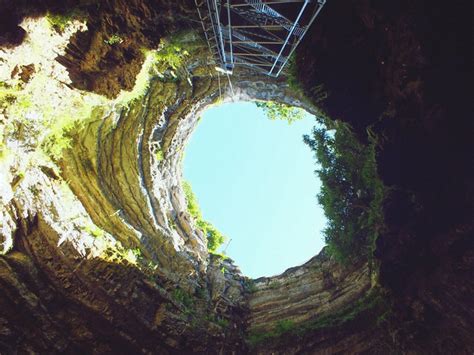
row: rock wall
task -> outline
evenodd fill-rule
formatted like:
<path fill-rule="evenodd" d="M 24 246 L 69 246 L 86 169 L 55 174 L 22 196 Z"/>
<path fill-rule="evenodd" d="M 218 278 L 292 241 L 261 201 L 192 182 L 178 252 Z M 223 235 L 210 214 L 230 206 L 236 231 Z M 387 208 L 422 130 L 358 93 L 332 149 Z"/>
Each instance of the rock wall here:
<path fill-rule="evenodd" d="M 448 6 L 442 1 L 405 1 L 391 2 L 334 0 L 327 3 L 324 14 L 308 34 L 298 51 L 299 75 L 307 93 L 333 118 L 349 122 L 362 141 L 374 136 L 378 143 L 377 161 L 379 174 L 390 192 L 385 204 L 386 231 L 377 239 L 376 256 L 380 263 L 380 283 L 393 294 L 395 303 L 391 333 L 400 351 L 420 353 L 467 353 L 473 349 L 474 305 L 470 296 L 474 291 L 472 272 L 474 268 L 473 209 L 473 172 L 468 161 L 472 161 L 472 107 L 470 93 L 473 57 L 471 45 L 472 1 L 452 1 Z M 328 98 L 319 101 L 321 84 Z"/>
<path fill-rule="evenodd" d="M 368 267 L 359 265 L 351 270 L 324 259 L 323 255 L 318 255 L 304 265 L 292 268 L 275 277 L 254 279 L 255 289 L 249 298 L 250 316 L 249 320 L 250 326 L 250 331 L 259 329 L 270 330 L 280 320 L 289 319 L 296 323 L 302 323 L 321 316 L 353 302 L 364 295 L 370 289 L 371 285 Z"/>
<path fill-rule="evenodd" d="M 181 182 L 181 159 L 187 140 L 198 123 L 202 111 L 218 101 L 274 100 L 304 108 L 316 114 L 318 110 L 287 86 L 284 80 L 274 80 L 243 71 L 232 77 L 232 86 L 224 77 L 218 79 L 204 44 L 197 46 L 177 77 L 168 72 L 153 74 L 144 91 L 131 99 L 101 99 L 87 93 L 78 95 L 62 66 L 49 66 L 48 47 L 36 58 L 19 55 L 34 49 L 34 42 L 26 40 L 23 44 L 6 52 L 5 60 L 12 64 L 4 70 L 6 85 L 18 81 L 10 75 L 16 65 L 32 65 L 37 69 L 28 80 L 20 80 L 21 90 L 4 109 L 2 114 L 5 121 L 16 120 L 21 128 L 28 124 L 32 130 L 19 137 L 5 126 L 5 152 L 22 146 L 4 162 L 8 174 L 3 182 L 9 190 L 3 196 L 2 234 L 4 249 L 0 278 L 2 285 L 1 341 L 2 351 L 61 352 L 149 352 L 153 353 L 247 351 L 247 323 L 260 325 L 257 316 L 247 316 L 255 307 L 249 304 L 249 282 L 232 262 L 208 253 L 204 236 L 188 213 Z M 68 109 L 77 102 L 91 102 L 86 116 L 67 127 L 67 134 L 54 139 L 68 139 L 59 156 L 34 159 L 48 147 L 39 131 L 51 129 L 49 121 L 76 113 Z M 58 43 L 67 43 L 74 32 L 59 34 L 45 27 L 45 19 L 26 21 L 30 37 L 39 31 L 56 39 Z M 50 107 L 34 101 L 22 110 L 19 94 L 37 95 L 48 88 L 53 88 Z M 292 292 L 302 297 L 313 292 L 296 281 Z M 180 39 L 185 43 L 201 41 L 193 32 Z M 310 288 L 315 292 L 325 292 L 323 283 L 318 281 Z M 336 308 L 355 297 L 349 297 L 333 304 Z M 62 113 L 50 116 L 45 108 Z M 84 25 L 76 22 L 76 30 L 85 30 Z M 39 72 L 49 80 L 38 82 Z M 39 118 L 33 125 L 28 119 L 33 116 Z M 365 283 L 358 293 L 368 288 Z M 310 302 L 307 307 L 319 306 Z"/>

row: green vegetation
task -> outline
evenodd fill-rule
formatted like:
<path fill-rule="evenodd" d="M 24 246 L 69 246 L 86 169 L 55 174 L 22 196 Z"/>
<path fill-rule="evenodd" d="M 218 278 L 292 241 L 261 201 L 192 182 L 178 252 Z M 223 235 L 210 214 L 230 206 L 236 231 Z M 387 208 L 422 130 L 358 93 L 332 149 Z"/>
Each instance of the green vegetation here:
<path fill-rule="evenodd" d="M 250 293 L 253 293 L 257 291 L 258 289 L 254 280 L 247 278 L 245 279 L 244 280 L 243 285 L 244 289 Z"/>
<path fill-rule="evenodd" d="M 123 42 L 123 38 L 120 35 L 116 34 L 111 35 L 108 39 L 104 40 L 105 43 L 111 46 L 122 43 Z"/>
<path fill-rule="evenodd" d="M 362 298 L 332 314 L 327 314 L 315 319 L 297 325 L 292 320 L 282 320 L 276 323 L 274 327 L 271 331 L 260 331 L 256 330 L 251 333 L 247 339 L 249 345 L 253 347 L 264 342 L 270 341 L 275 342 L 287 337 L 295 337 L 300 338 L 309 332 L 325 328 L 333 328 L 339 326 L 356 319 L 362 319 L 365 321 L 373 321 L 375 325 L 384 322 L 390 315 L 390 306 L 379 289 L 372 289 Z"/>
<path fill-rule="evenodd" d="M 91 117 L 94 107 L 102 102 L 101 98 L 92 94 L 86 96 L 79 93 L 74 93 L 62 102 L 56 95 L 55 88 L 51 83 L 51 79 L 44 73 L 37 73 L 23 89 L 18 85 L 0 85 L 0 105 L 4 108 L 6 115 L 9 119 L 3 129 L 5 136 L 13 137 L 18 140 L 24 140 L 27 135 L 30 141 L 35 144 L 34 149 L 39 153 L 54 160 L 59 160 L 62 155 L 62 151 L 70 146 L 71 140 L 69 133 L 72 129 L 78 127 L 79 122 Z M 50 93 L 54 95 L 38 95 L 38 93 Z M 65 100 L 69 104 L 64 104 Z"/>
<path fill-rule="evenodd" d="M 169 219 L 168 220 L 170 228 L 174 229 L 175 230 L 177 229 L 176 222 L 174 218 L 175 217 L 169 216 Z"/>
<path fill-rule="evenodd" d="M 300 81 L 298 78 L 297 68 L 296 61 L 296 56 L 294 52 L 289 59 L 286 66 L 285 72 L 288 85 L 293 91 L 299 93 L 303 93 L 303 89 Z"/>
<path fill-rule="evenodd" d="M 212 255 L 216 260 L 223 261 L 230 259 L 225 253 L 225 252 L 220 253 L 218 252 L 213 252 Z"/>
<path fill-rule="evenodd" d="M 389 309 L 389 305 L 379 289 L 374 289 L 370 291 L 363 297 L 359 299 L 352 304 L 348 305 L 337 312 L 333 314 L 329 314 L 321 317 L 301 327 L 298 331 L 299 334 L 303 334 L 309 330 L 311 330 L 329 327 L 334 327 L 355 319 L 364 313 L 370 311 L 375 315 L 381 314 L 386 315 Z M 378 315 L 376 318 L 379 319 Z"/>
<path fill-rule="evenodd" d="M 273 281 L 269 284 L 269 288 L 271 289 L 275 289 L 279 287 L 279 283 L 277 281 Z"/>
<path fill-rule="evenodd" d="M 192 32 L 182 32 L 167 38 L 162 38 L 159 46 L 157 50 L 142 50 L 145 56 L 145 60 L 141 70 L 136 79 L 135 85 L 132 91 L 122 91 L 116 101 L 127 107 L 133 101 L 140 99 L 147 91 L 152 78 L 157 78 L 162 81 L 178 81 L 183 77 L 187 77 L 188 73 L 185 67 L 187 61 L 191 58 L 191 54 L 197 51 L 206 44 Z"/>
<path fill-rule="evenodd" d="M 185 193 L 187 204 L 187 208 L 190 215 L 194 218 L 199 229 L 201 229 L 204 234 L 207 238 L 207 245 L 208 249 L 211 253 L 215 253 L 221 244 L 222 245 L 226 238 L 210 223 L 204 220 L 195 195 L 192 190 L 191 186 L 188 182 L 184 181 L 183 184 L 183 188 Z"/>
<path fill-rule="evenodd" d="M 277 322 L 272 330 L 268 332 L 258 332 L 258 331 L 251 333 L 248 339 L 248 343 L 252 346 L 254 346 L 263 342 L 267 341 L 271 339 L 276 339 L 287 333 L 294 331 L 296 328 L 295 324 L 292 320 L 284 319 L 286 320 L 281 320 Z"/>
<path fill-rule="evenodd" d="M 41 148 L 46 155 L 50 156 L 55 160 L 59 160 L 62 156 L 63 150 L 70 148 L 72 139 L 67 135 L 76 125 L 77 121 L 73 120 L 72 117 L 62 117 L 51 126 L 50 129 L 49 134 L 46 136 L 41 144 Z"/>
<path fill-rule="evenodd" d="M 63 33 L 67 26 L 71 24 L 72 21 L 76 19 L 79 20 L 84 20 L 86 16 L 85 12 L 75 9 L 63 14 L 53 14 L 48 12 L 46 16 L 49 25 L 55 30 L 60 33 Z"/>
<path fill-rule="evenodd" d="M 102 241 L 105 246 L 101 253 L 98 257 L 111 263 L 117 263 L 117 264 L 125 262 L 138 267 L 138 262 L 142 255 L 140 249 L 137 248 L 133 249 L 127 249 L 123 248 L 121 244 L 117 244 L 113 245 L 109 244 L 103 235 L 99 235 L 94 238 Z"/>
<path fill-rule="evenodd" d="M 227 328 L 229 325 L 229 321 L 226 319 L 222 318 L 218 318 L 216 322 L 214 322 L 222 328 Z"/>
<path fill-rule="evenodd" d="M 197 287 L 195 291 L 195 296 L 200 299 L 206 299 L 208 295 L 208 293 L 206 289 L 202 287 Z"/>
<path fill-rule="evenodd" d="M 305 91 L 301 82 L 298 78 L 298 71 L 296 63 L 296 56 L 294 52 L 290 58 L 287 64 L 285 69 L 285 73 L 286 81 L 290 89 L 295 93 L 300 94 L 303 98 L 307 100 L 310 98 L 310 100 L 313 104 L 317 104 L 323 101 L 327 98 L 329 94 L 326 90 L 323 84 L 320 84 L 312 87 Z"/>
<path fill-rule="evenodd" d="M 162 150 L 160 149 L 156 151 L 155 156 L 157 162 L 161 162 L 164 158 L 164 154 Z"/>
<path fill-rule="evenodd" d="M 267 116 L 271 120 L 282 120 L 286 121 L 290 124 L 296 121 L 301 120 L 304 116 L 304 112 L 302 109 L 290 106 L 285 104 L 269 101 L 266 102 L 260 101 L 255 102 L 257 107 L 262 108 Z"/>
<path fill-rule="evenodd" d="M 193 191 L 192 190 L 191 186 L 188 181 L 183 181 L 183 188 L 184 190 L 187 203 L 187 207 L 188 211 L 196 220 L 201 219 L 202 219 L 202 215 L 199 207 L 197 199 Z"/>
<path fill-rule="evenodd" d="M 168 71 L 172 77 L 177 78 L 177 74 L 176 71 L 180 69 L 184 66 L 185 62 L 190 56 L 189 50 L 185 49 L 184 50 L 183 35 L 179 35 L 171 38 L 169 40 L 165 39 L 161 40 L 157 51 L 154 52 L 155 69 L 162 74 Z"/>
<path fill-rule="evenodd" d="M 115 240 L 108 235 L 105 230 L 102 229 L 91 222 L 87 222 L 82 227 L 82 231 L 90 235 L 94 238 L 94 244 L 96 251 L 93 255 L 108 262 L 118 264 L 125 262 L 140 268 L 144 265 L 139 265 L 139 261 L 143 261 L 141 250 L 138 248 L 124 248 L 120 242 Z M 73 197 L 72 193 L 65 181 L 62 181 L 60 187 L 63 196 L 68 203 Z"/>
<path fill-rule="evenodd" d="M 89 233 L 91 235 L 96 238 L 99 238 L 104 237 L 105 233 L 103 230 L 92 224 L 90 225 L 88 225 L 84 228 L 85 232 Z"/>
<path fill-rule="evenodd" d="M 208 249 L 211 253 L 215 253 L 220 246 L 224 243 L 225 237 L 210 223 L 206 221 L 202 220 L 197 220 L 196 224 L 203 232 L 207 238 L 207 245 Z"/>
<path fill-rule="evenodd" d="M 193 297 L 183 290 L 179 288 L 177 288 L 173 291 L 172 296 L 172 298 L 177 302 L 181 304 L 187 309 L 192 308 L 194 304 L 194 302 Z"/>
<path fill-rule="evenodd" d="M 230 323 L 229 320 L 226 319 L 220 316 L 217 316 L 213 314 L 209 315 L 208 315 L 204 318 L 208 321 L 212 322 L 216 324 L 220 327 L 222 328 L 226 328 L 228 327 Z"/>
<path fill-rule="evenodd" d="M 326 124 L 330 125 L 331 131 L 323 127 L 315 127 L 311 137 L 307 135 L 303 139 L 315 153 L 319 166 L 317 172 L 321 180 L 322 186 L 321 191 L 318 195 L 318 200 L 323 208 L 328 221 L 324 233 L 329 253 L 339 261 L 345 263 L 361 259 L 371 259 L 375 241 L 383 226 L 383 219 L 382 204 L 385 192 L 383 184 L 377 175 L 376 162 L 376 143 L 374 139 L 367 145 L 361 144 L 348 125 L 340 122 L 332 123 L 328 119 Z"/>

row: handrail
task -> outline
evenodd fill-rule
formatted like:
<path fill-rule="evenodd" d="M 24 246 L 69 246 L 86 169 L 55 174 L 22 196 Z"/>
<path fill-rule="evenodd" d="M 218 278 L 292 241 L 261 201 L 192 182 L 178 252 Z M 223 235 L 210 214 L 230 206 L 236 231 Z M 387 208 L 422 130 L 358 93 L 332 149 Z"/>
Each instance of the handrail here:
<path fill-rule="evenodd" d="M 214 55 L 219 57 L 222 69 L 226 74 L 232 74 L 234 68 L 237 64 L 249 66 L 270 76 L 278 77 L 311 25 L 319 14 L 327 0 L 245 0 L 232 5 L 233 0 L 206 0 L 207 8 L 209 15 L 203 18 L 199 8 L 204 2 L 199 3 L 195 0 L 205 36 L 211 51 L 215 50 Z M 287 18 L 291 13 L 288 6 L 303 2 L 294 23 Z M 272 4 L 288 4 L 277 11 L 270 6 Z M 265 58 L 264 62 L 248 61 L 243 58 Z M 307 16 L 302 16 L 308 8 L 313 12 L 309 21 Z M 270 70 L 263 70 L 266 66 L 271 66 Z M 223 6 L 227 11 L 221 11 Z M 211 46 L 211 39 L 215 43 Z"/>
<path fill-rule="evenodd" d="M 278 56 L 275 61 L 273 66 L 272 67 L 269 72 L 269 75 L 271 75 L 276 65 L 278 60 L 283 52 L 287 44 L 289 39 L 293 33 L 293 32 L 301 17 L 304 11 L 304 10 L 309 2 L 309 0 L 305 0 L 305 1 L 299 13 L 297 18 L 292 27 L 278 55 Z"/>

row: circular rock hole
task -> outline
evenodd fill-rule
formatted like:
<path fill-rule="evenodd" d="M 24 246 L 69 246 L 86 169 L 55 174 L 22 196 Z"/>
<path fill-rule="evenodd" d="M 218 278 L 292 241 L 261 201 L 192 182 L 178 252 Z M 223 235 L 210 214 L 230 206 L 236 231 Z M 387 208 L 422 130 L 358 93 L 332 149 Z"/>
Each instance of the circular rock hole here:
<path fill-rule="evenodd" d="M 289 124 L 282 120 L 269 121 L 264 110 L 249 101 L 225 104 L 207 109 L 188 144 L 184 160 L 184 177 L 192 188 L 201 208 L 203 220 L 208 221 L 227 238 L 216 252 L 224 253 L 236 261 L 245 275 L 253 278 L 278 274 L 290 267 L 302 264 L 318 253 L 324 245 L 322 233 L 326 220 L 322 209 L 315 198 L 322 184 L 314 173 L 315 165 L 312 151 L 303 143 L 302 136 L 310 132 L 315 123 L 314 117 L 304 111 L 302 119 Z"/>

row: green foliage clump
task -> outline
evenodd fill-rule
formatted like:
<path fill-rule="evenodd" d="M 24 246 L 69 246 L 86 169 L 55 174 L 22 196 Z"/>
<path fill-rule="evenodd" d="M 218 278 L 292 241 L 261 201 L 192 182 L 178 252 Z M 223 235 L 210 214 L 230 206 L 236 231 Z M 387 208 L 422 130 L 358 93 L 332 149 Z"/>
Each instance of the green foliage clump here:
<path fill-rule="evenodd" d="M 48 13 L 46 16 L 49 25 L 55 30 L 60 33 L 63 33 L 67 26 L 71 24 L 72 21 L 76 19 L 80 20 L 84 19 L 86 15 L 83 11 L 76 9 L 67 12 L 63 14 L 56 14 Z"/>
<path fill-rule="evenodd" d="M 304 111 L 302 109 L 294 107 L 284 104 L 270 101 L 264 102 L 260 102 L 256 101 L 256 106 L 264 110 L 265 113 L 270 120 L 281 120 L 286 121 L 290 124 L 296 121 L 303 119 L 304 115 Z"/>
<path fill-rule="evenodd" d="M 328 251 L 340 262 L 354 261 L 361 258 L 371 258 L 374 243 L 383 225 L 382 204 L 385 190 L 383 184 L 377 175 L 375 149 L 375 142 L 365 145 L 360 143 L 348 125 L 337 122 L 331 131 L 321 127 L 314 127 L 312 136 L 306 135 L 303 139 L 315 153 L 319 166 L 318 172 L 322 185 L 321 190 L 318 196 L 318 201 L 323 208 L 327 219 L 327 225 L 324 231 L 325 240 L 328 246 Z"/>
<path fill-rule="evenodd" d="M 182 32 L 171 37 L 161 39 L 160 44 L 157 50 L 153 52 L 154 69 L 162 79 L 170 76 L 174 79 L 189 75 L 185 67 L 186 63 L 191 57 L 191 53 L 196 52 L 206 44 L 201 39 L 196 37 L 194 33 L 190 32 Z"/>
<path fill-rule="evenodd" d="M 164 154 L 162 150 L 160 149 L 156 151 L 155 156 L 157 162 L 159 162 L 163 160 L 164 158 Z"/>
<path fill-rule="evenodd" d="M 139 248 L 131 249 L 126 249 L 119 245 L 114 246 L 112 245 L 106 245 L 102 252 L 99 256 L 100 258 L 109 262 L 118 264 L 121 263 L 126 262 L 134 266 L 138 266 L 138 262 L 141 257 L 141 252 Z M 98 235 L 94 236 L 96 239 L 105 240 L 103 233 Z M 108 242 L 103 242 L 106 244 Z"/>
<path fill-rule="evenodd" d="M 316 85 L 309 88 L 305 90 L 302 83 L 298 77 L 298 70 L 296 60 L 296 56 L 294 52 L 289 59 L 286 66 L 285 71 L 285 75 L 288 86 L 293 92 L 301 95 L 304 99 L 309 98 L 313 104 L 317 104 L 322 102 L 328 98 L 329 94 L 326 90 L 323 84 Z"/>
<path fill-rule="evenodd" d="M 297 68 L 296 61 L 296 55 L 292 54 L 287 63 L 285 71 L 287 84 L 290 88 L 291 89 L 296 92 L 303 93 L 303 89 L 300 81 L 298 78 Z"/>
<path fill-rule="evenodd" d="M 216 324 L 220 326 L 222 328 L 227 328 L 229 325 L 229 321 L 227 319 L 221 318 L 222 319 L 217 319 Z"/>
<path fill-rule="evenodd" d="M 271 331 L 267 332 L 256 331 L 250 334 L 247 340 L 251 347 L 261 343 L 269 340 L 278 338 L 287 333 L 290 332 L 296 328 L 295 323 L 291 320 L 285 319 L 277 322 L 274 327 Z"/>
<path fill-rule="evenodd" d="M 225 237 L 210 223 L 206 221 L 202 220 L 198 220 L 196 223 L 199 228 L 203 231 L 207 238 L 207 246 L 209 251 L 213 253 L 224 243 L 225 239 Z"/>
<path fill-rule="evenodd" d="M 207 238 L 207 247 L 210 252 L 215 253 L 218 248 L 224 243 L 225 237 L 210 223 L 204 220 L 196 197 L 192 190 L 191 186 L 188 182 L 184 181 L 183 186 L 186 198 L 188 211 L 192 217 L 196 220 L 196 224 L 202 231 Z"/>
<path fill-rule="evenodd" d="M 123 42 L 123 38 L 118 34 L 114 34 L 105 40 L 103 41 L 107 44 L 111 46 L 122 43 Z"/>
<path fill-rule="evenodd" d="M 192 308 L 194 304 L 194 302 L 193 297 L 183 290 L 184 289 L 177 288 L 173 291 L 172 296 L 172 298 L 177 302 L 181 304 L 186 308 Z"/>
<path fill-rule="evenodd" d="M 222 328 L 226 328 L 228 327 L 230 323 L 229 320 L 224 318 L 220 316 L 212 315 L 207 315 L 205 319 L 216 324 L 220 327 Z"/>
<path fill-rule="evenodd" d="M 347 322 L 354 320 L 363 314 L 370 311 L 372 315 L 380 314 L 386 317 L 389 312 L 390 306 L 380 290 L 375 288 L 368 292 L 365 296 L 360 298 L 352 304 L 348 305 L 337 312 L 332 314 L 328 314 L 306 324 L 305 324 L 296 331 L 301 335 L 310 330 L 312 330 L 330 327 L 334 327 Z M 377 317 L 378 320 L 381 317 Z"/>
<path fill-rule="evenodd" d="M 181 32 L 170 37 L 161 39 L 160 44 L 157 50 L 143 50 L 145 61 L 140 72 L 136 78 L 135 85 L 132 91 L 122 91 L 116 101 L 122 105 L 128 107 L 130 103 L 143 97 L 147 91 L 149 87 L 151 79 L 156 78 L 162 81 L 177 81 L 182 77 L 189 76 L 185 67 L 187 60 L 191 58 L 191 54 L 196 52 L 206 44 L 192 32 Z"/>
<path fill-rule="evenodd" d="M 275 333 L 279 336 L 295 328 L 295 324 L 292 320 L 284 319 L 286 320 L 281 320 L 278 322 L 277 323 L 275 327 Z"/>
<path fill-rule="evenodd" d="M 62 156 L 63 150 L 70 148 L 72 140 L 67 134 L 79 123 L 73 121 L 69 121 L 69 118 L 63 120 L 60 118 L 56 123 L 50 127 L 49 133 L 44 139 L 41 145 L 41 148 L 45 154 L 49 156 L 55 160 L 59 160 Z"/>
<path fill-rule="evenodd" d="M 243 285 L 244 289 L 250 293 L 253 293 L 257 291 L 258 289 L 254 280 L 247 278 L 245 280 L 244 278 Z"/>
<path fill-rule="evenodd" d="M 169 70 L 173 71 L 172 75 L 176 75 L 175 71 L 184 65 L 185 61 L 190 55 L 189 51 L 185 49 L 178 39 L 166 40 L 162 39 L 160 43 L 159 49 L 154 53 L 154 57 L 156 64 L 157 69 L 162 71 Z"/>
<path fill-rule="evenodd" d="M 183 181 L 183 189 L 185 194 L 187 205 L 188 212 L 189 212 L 194 219 L 198 220 L 202 220 L 202 214 L 196 197 L 193 191 L 192 190 L 191 186 L 188 181 Z"/>
<path fill-rule="evenodd" d="M 92 224 L 90 225 L 86 225 L 84 229 L 86 233 L 90 234 L 91 235 L 96 238 L 100 238 L 104 237 L 105 233 L 103 230 Z"/>

